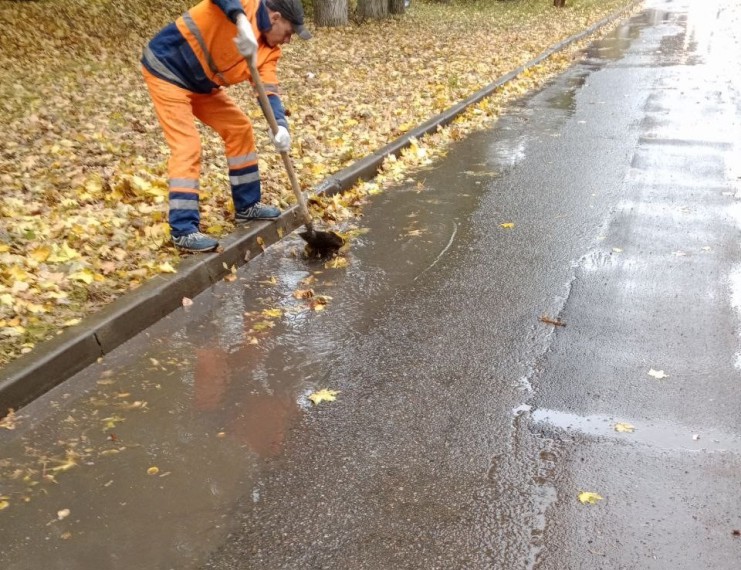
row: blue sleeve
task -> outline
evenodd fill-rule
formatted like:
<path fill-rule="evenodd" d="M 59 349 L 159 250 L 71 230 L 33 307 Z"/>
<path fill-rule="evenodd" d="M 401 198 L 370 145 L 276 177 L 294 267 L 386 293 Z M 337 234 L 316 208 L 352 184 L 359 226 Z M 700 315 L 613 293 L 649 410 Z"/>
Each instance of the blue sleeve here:
<path fill-rule="evenodd" d="M 210 0 L 215 4 L 227 15 L 232 22 L 236 22 L 236 16 L 240 13 L 244 13 L 244 10 L 240 1 L 238 0 Z"/>
<path fill-rule="evenodd" d="M 276 119 L 277 124 L 286 128 L 287 130 L 289 127 L 288 122 L 285 113 L 280 97 L 274 94 L 270 94 L 268 97 L 270 104 Z"/>

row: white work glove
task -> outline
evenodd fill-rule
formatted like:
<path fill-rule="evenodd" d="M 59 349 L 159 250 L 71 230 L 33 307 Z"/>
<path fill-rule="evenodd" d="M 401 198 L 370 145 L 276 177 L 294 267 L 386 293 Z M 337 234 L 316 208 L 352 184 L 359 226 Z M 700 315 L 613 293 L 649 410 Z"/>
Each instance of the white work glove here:
<path fill-rule="evenodd" d="M 278 152 L 287 152 L 290 150 L 291 142 L 291 138 L 289 133 L 287 129 L 283 126 L 279 125 L 277 132 L 274 136 L 271 129 L 269 132 L 269 136 L 275 147 Z"/>
<path fill-rule="evenodd" d="M 252 27 L 248 19 L 245 14 L 241 13 L 236 18 L 237 35 L 234 40 L 238 50 L 243 57 L 248 59 L 255 58 L 257 50 L 257 41 Z"/>

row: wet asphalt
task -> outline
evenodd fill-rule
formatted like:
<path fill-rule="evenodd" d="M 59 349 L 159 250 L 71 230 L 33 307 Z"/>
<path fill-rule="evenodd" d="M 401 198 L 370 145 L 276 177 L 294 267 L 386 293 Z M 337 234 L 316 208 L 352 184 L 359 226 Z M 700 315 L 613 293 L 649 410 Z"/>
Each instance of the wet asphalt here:
<path fill-rule="evenodd" d="M 472 135 L 452 148 L 446 159 L 368 203 L 344 270 L 303 259 L 298 238 L 285 239 L 239 271 L 235 280 L 219 284 L 21 411 L 15 431 L 0 430 L 1 495 L 9 506 L 0 512 L 1 565 L 9 570 L 37 568 L 379 569 L 585 568 L 732 569 L 741 561 L 741 471 L 740 318 L 741 304 L 741 71 L 731 55 L 741 53 L 741 11 L 729 0 L 705 2 L 651 0 L 643 11 L 588 48 L 586 56 L 541 91 L 511 106 L 493 130 Z M 320 388 L 339 390 L 336 402 L 312 405 L 307 395 Z M 294 292 L 307 289 L 328 297 L 321 312 Z M 604 497 L 592 506 L 577 501 L 582 490 Z M 634 432 L 615 432 L 617 422 L 633 424 Z"/>

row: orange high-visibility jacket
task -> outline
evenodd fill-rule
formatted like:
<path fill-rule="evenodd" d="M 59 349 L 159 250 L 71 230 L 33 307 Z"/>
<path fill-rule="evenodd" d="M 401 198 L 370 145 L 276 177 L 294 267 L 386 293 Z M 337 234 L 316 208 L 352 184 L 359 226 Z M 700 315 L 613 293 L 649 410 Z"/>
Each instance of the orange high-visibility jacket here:
<path fill-rule="evenodd" d="M 285 115 L 279 99 L 279 84 L 277 76 L 277 63 L 282 54 L 280 46 L 271 47 L 265 42 L 263 32 L 270 29 L 269 13 L 265 5 L 258 0 L 203 0 L 157 34 L 145 48 L 142 60 L 143 66 L 155 76 L 197 93 L 208 93 L 220 87 L 247 81 L 251 79 L 248 65 L 237 49 L 233 40 L 237 33 L 235 22 L 237 15 L 243 11 L 251 23 L 258 42 L 257 61 L 258 71 L 270 98 L 278 123 L 286 126 Z"/>

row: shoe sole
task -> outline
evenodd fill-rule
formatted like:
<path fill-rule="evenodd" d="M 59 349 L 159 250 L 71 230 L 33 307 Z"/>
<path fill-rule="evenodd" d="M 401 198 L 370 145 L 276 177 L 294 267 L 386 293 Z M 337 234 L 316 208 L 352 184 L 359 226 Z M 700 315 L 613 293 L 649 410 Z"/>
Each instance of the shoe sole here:
<path fill-rule="evenodd" d="M 219 243 L 214 246 L 209 248 L 203 249 L 192 249 L 176 245 L 175 246 L 178 251 L 189 253 L 205 253 L 214 251 L 218 249 Z"/>
<path fill-rule="evenodd" d="M 238 223 L 245 223 L 250 221 L 259 220 L 275 220 L 279 218 L 280 214 L 279 215 L 271 217 L 262 217 L 240 218 L 235 218 L 235 222 Z"/>
<path fill-rule="evenodd" d="M 245 220 L 244 218 L 240 219 L 235 219 L 234 222 L 236 224 L 245 224 L 249 222 L 260 221 L 264 222 L 265 221 L 276 220 L 281 217 L 280 216 L 276 216 L 273 218 L 248 218 Z"/>

